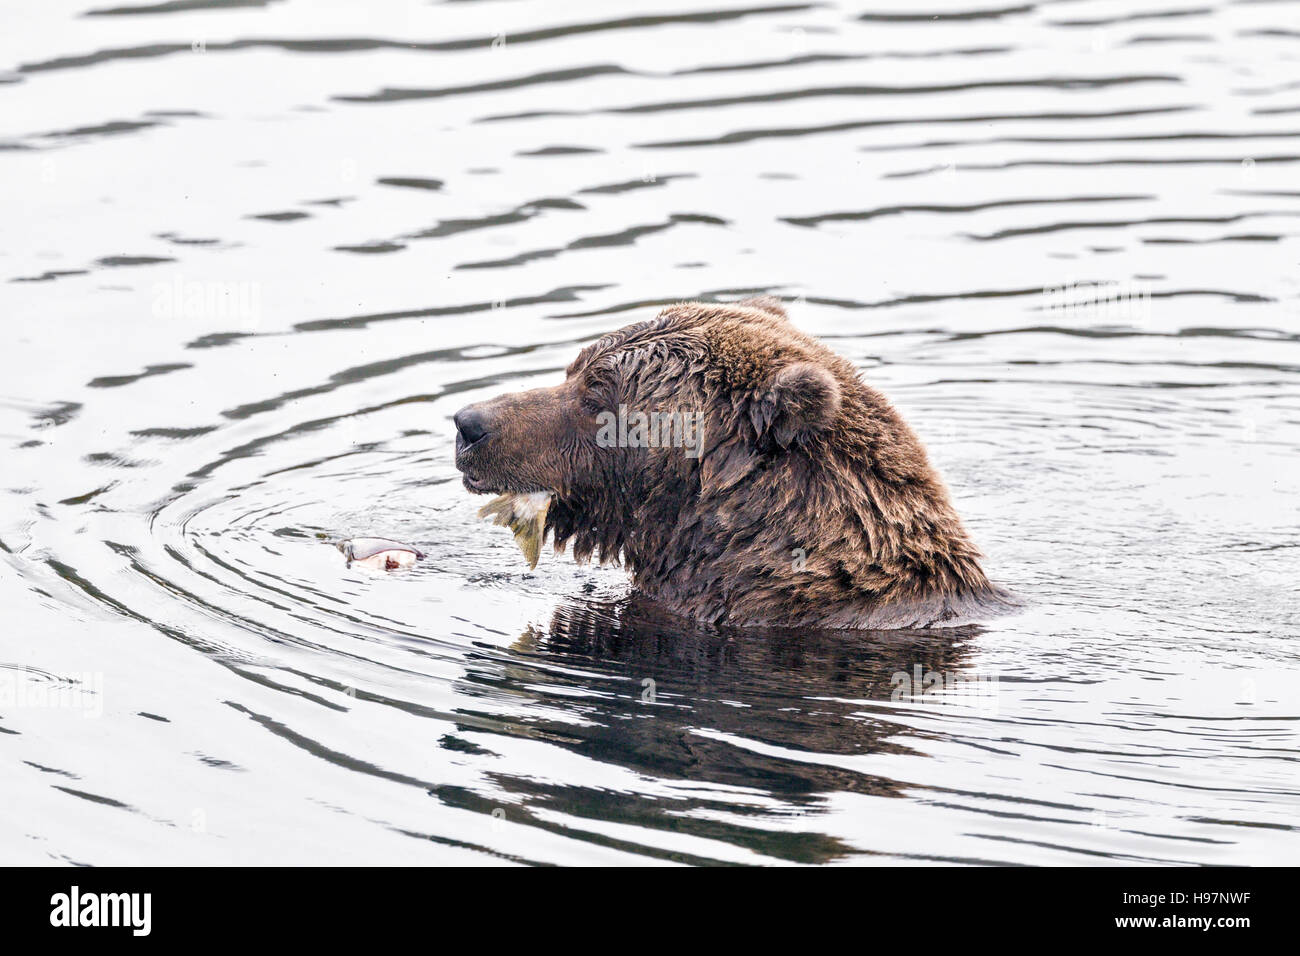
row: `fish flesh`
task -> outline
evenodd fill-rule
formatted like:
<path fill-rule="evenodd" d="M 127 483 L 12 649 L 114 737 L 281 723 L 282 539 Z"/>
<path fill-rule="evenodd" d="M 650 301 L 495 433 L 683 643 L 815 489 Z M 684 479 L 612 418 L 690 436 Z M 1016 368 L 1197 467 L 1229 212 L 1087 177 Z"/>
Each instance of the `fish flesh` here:
<path fill-rule="evenodd" d="M 513 532 L 515 539 L 531 569 L 536 567 L 539 559 L 541 546 L 544 540 L 546 515 L 554 496 L 552 492 L 542 492 L 500 495 L 479 510 L 479 518 L 492 517 L 495 524 L 507 527 Z"/>
<path fill-rule="evenodd" d="M 371 537 L 348 538 L 336 543 L 336 548 L 346 557 L 348 569 L 355 565 L 371 569 L 387 571 L 409 569 L 419 560 L 424 559 L 425 554 L 412 546 L 389 539 Z"/>

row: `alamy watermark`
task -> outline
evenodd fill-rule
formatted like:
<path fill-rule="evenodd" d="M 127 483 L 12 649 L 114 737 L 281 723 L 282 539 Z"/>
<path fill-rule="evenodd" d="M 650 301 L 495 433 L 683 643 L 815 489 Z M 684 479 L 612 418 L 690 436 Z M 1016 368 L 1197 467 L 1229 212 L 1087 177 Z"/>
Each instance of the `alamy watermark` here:
<path fill-rule="evenodd" d="M 239 320 L 248 325 L 255 325 L 261 318 L 261 284 L 253 281 L 188 280 L 178 274 L 171 282 L 154 283 L 153 289 L 152 314 L 158 318 L 225 319 Z"/>
<path fill-rule="evenodd" d="M 51 679 L 35 679 L 25 672 L 0 671 L 0 711 L 28 709 L 60 709 L 81 711 L 84 718 L 98 718 L 103 716 L 103 696 L 104 674 L 100 672 L 87 672 L 71 676 Z"/>
<path fill-rule="evenodd" d="M 897 671 L 891 677 L 891 701 L 899 704 L 918 703 L 948 705 L 971 703 L 981 715 L 997 714 L 998 682 L 996 674 L 964 674 L 927 670 L 918 662 L 910 671 Z"/>
<path fill-rule="evenodd" d="M 1147 320 L 1151 314 L 1151 283 L 1138 280 L 1113 281 L 1075 282 L 1043 288 L 1044 309 L 1047 313 L 1077 318 L 1087 318 L 1133 320 Z"/>
<path fill-rule="evenodd" d="M 114 927 L 129 928 L 135 937 L 150 936 L 152 893 L 104 893 L 82 892 L 78 885 L 72 885 L 67 893 L 56 893 L 51 898 L 50 925 L 54 927 Z"/>
<path fill-rule="evenodd" d="M 596 437 L 598 447 L 665 448 L 682 448 L 689 459 L 700 457 L 702 432 L 700 413 L 692 411 L 652 412 L 630 411 L 626 405 L 620 404 L 617 412 L 603 411 L 596 416 L 599 426 Z"/>

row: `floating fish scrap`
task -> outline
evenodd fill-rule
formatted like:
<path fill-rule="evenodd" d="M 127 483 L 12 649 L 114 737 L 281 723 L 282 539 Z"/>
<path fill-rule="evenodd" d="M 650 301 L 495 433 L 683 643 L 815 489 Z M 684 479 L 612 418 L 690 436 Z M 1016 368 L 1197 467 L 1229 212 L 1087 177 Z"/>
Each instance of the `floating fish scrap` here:
<path fill-rule="evenodd" d="M 416 561 L 424 559 L 425 554 L 414 547 L 389 539 L 370 537 L 360 537 L 342 540 L 336 543 L 336 547 L 346 557 L 348 569 L 355 565 L 376 570 L 391 571 L 413 567 Z"/>

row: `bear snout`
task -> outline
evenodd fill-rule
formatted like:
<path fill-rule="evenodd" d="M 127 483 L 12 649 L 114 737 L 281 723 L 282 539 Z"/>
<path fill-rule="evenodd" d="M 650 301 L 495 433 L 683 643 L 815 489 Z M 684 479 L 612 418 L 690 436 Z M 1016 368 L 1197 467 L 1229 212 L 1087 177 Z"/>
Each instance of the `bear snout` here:
<path fill-rule="evenodd" d="M 469 405 L 458 411 L 452 418 L 457 430 L 456 443 L 458 455 L 488 437 L 492 429 L 490 416 L 481 405 Z"/>

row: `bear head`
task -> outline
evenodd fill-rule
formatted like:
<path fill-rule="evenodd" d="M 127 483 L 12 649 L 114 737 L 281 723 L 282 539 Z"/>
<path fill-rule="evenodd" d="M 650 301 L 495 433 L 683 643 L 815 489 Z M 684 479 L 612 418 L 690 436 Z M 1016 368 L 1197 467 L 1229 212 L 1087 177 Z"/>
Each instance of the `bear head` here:
<path fill-rule="evenodd" d="M 957 621 L 961 602 L 990 591 L 972 546 L 917 438 L 884 397 L 862 381 L 853 365 L 792 326 L 779 300 L 763 297 L 725 304 L 681 303 L 665 308 L 656 318 L 619 329 L 582 349 L 558 385 L 505 395 L 468 406 L 456 413 L 456 463 L 467 489 L 476 493 L 554 493 L 546 522 L 557 552 L 571 543 L 577 560 L 623 561 L 638 587 L 680 614 L 712 622 L 840 627 L 896 626 Z"/>

